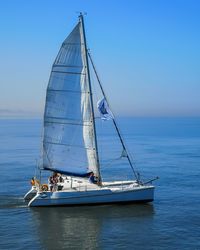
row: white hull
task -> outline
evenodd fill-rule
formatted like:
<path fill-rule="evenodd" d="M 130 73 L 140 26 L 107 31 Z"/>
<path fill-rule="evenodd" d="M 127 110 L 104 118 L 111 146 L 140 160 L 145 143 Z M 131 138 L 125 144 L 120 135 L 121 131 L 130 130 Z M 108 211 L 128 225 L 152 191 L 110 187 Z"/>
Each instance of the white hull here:
<path fill-rule="evenodd" d="M 140 186 L 127 185 L 126 187 L 120 185 L 116 185 L 113 187 L 104 187 L 96 189 L 93 189 L 78 191 L 74 189 L 70 189 L 66 191 L 62 191 L 50 192 L 51 191 L 43 192 L 38 192 L 36 196 L 31 200 L 28 205 L 32 207 L 43 206 L 59 206 L 82 205 L 96 205 L 100 204 L 121 203 L 146 202 L 151 202 L 154 198 L 154 186 L 151 185 L 145 186 L 140 185 Z"/>
<path fill-rule="evenodd" d="M 32 199 L 33 197 L 37 195 L 37 188 L 38 187 L 34 186 L 25 194 L 24 199 L 25 200 L 27 201 Z"/>

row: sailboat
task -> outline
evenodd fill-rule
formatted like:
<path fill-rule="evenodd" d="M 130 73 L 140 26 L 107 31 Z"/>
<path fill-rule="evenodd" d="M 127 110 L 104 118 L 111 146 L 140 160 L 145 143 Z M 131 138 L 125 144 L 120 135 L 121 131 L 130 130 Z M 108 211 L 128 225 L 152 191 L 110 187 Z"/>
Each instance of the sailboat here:
<path fill-rule="evenodd" d="M 141 181 L 138 174 L 135 170 L 130 154 L 128 152 L 114 116 L 111 110 L 101 82 L 96 70 L 91 54 L 87 47 L 83 14 L 80 12 L 78 23 L 64 41 L 53 64 L 46 94 L 46 99 L 43 128 L 42 153 L 42 162 L 40 165 L 40 171 L 51 173 L 47 184 L 42 183 L 33 179 L 32 187 L 24 197 L 30 207 L 45 206 L 95 205 L 117 203 L 144 202 L 150 202 L 154 200 L 154 187 L 151 182 L 157 178 L 155 178 L 145 183 Z M 133 179 L 129 180 L 121 180 L 103 181 L 101 170 L 103 164 L 101 159 L 97 131 L 97 123 L 98 117 L 105 125 L 109 120 L 115 130 L 121 149 L 119 160 L 126 161 L 133 173 Z M 102 98 L 94 106 L 94 93 L 92 88 L 91 73 L 90 67 L 92 68 L 101 93 Z M 96 116 L 95 109 L 99 112 L 100 117 Z M 115 160 L 114 166 L 118 166 Z"/>

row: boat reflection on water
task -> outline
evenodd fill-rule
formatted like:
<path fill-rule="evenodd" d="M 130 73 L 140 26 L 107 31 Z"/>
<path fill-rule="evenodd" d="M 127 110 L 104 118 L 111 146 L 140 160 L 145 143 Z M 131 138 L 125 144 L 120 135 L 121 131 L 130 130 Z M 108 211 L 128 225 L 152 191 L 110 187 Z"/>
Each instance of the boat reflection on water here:
<path fill-rule="evenodd" d="M 124 235 L 124 241 L 126 238 L 126 246 L 133 244 L 133 237 L 143 230 L 152 224 L 154 212 L 153 205 L 149 204 L 136 204 L 132 205 L 121 205 L 99 206 L 71 207 L 59 207 L 37 208 L 31 208 L 30 210 L 41 242 L 41 246 L 45 249 L 94 249 L 108 247 L 113 244 L 122 244 Z M 130 242 L 127 242 L 127 235 L 130 234 Z M 147 223 L 143 223 L 145 219 Z"/>

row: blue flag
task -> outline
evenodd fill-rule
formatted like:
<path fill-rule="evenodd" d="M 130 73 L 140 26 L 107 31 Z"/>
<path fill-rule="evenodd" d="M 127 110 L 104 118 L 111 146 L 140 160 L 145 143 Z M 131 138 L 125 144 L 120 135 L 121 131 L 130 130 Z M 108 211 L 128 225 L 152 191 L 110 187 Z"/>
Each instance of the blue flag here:
<path fill-rule="evenodd" d="M 104 99 L 98 101 L 97 106 L 98 109 L 100 113 L 101 119 L 105 120 L 109 120 L 114 118 L 112 113 L 111 110 L 110 110 L 105 98 L 102 98 Z"/>

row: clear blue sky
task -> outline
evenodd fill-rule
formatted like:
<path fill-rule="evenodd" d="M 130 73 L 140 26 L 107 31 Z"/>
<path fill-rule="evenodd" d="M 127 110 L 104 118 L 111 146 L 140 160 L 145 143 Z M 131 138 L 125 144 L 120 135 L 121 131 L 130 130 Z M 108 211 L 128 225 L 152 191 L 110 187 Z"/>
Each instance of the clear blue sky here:
<path fill-rule="evenodd" d="M 91 50 L 99 73 L 108 96 L 116 114 L 125 116 L 129 115 L 136 116 L 200 116 L 200 1 L 188 0 L 97 0 L 90 1 L 78 0 L 48 0 L 14 0 L 1 0 L 0 5 L 0 28 L 1 32 L 0 49 L 0 115 L 41 115 L 43 110 L 45 94 L 52 63 L 63 40 L 77 22 L 78 11 L 88 12 L 85 20 L 88 44 Z"/>

